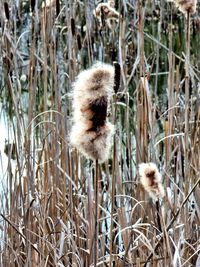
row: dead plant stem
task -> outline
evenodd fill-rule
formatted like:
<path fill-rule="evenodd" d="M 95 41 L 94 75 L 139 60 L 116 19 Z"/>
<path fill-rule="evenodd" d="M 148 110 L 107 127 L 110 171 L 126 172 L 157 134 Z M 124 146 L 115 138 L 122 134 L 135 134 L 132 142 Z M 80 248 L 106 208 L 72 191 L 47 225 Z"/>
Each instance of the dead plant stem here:
<path fill-rule="evenodd" d="M 171 220 L 167 227 L 166 226 L 166 231 L 167 231 L 171 228 L 173 224 L 176 220 L 182 209 L 190 197 L 191 195 L 194 191 L 197 186 L 200 182 L 200 178 L 199 178 L 196 183 L 195 183 L 193 187 L 185 198 L 180 207 L 177 211 L 174 216 Z M 156 244 L 154 250 L 154 252 L 150 254 L 146 261 L 144 265 L 144 267 L 146 267 L 148 262 L 150 261 L 153 256 L 154 253 L 162 241 L 164 236 L 162 235 L 160 239 Z"/>
<path fill-rule="evenodd" d="M 98 187 L 99 181 L 99 167 L 98 160 L 96 160 L 95 163 L 95 179 L 94 183 L 95 189 L 95 225 L 94 242 L 94 267 L 98 266 L 97 265 L 98 253 L 98 231 L 99 233 L 98 224 L 98 204 L 99 198 L 98 200 L 99 185 Z"/>

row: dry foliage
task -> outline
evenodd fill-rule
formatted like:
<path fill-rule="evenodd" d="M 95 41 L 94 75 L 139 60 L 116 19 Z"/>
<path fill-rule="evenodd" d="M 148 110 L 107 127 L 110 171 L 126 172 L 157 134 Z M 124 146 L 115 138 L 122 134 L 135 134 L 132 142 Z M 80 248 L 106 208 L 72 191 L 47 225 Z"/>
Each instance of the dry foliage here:
<path fill-rule="evenodd" d="M 4 267 L 41 266 L 119 266 L 194 266 L 199 261 L 200 239 L 200 189 L 199 185 L 200 167 L 200 61 L 199 47 L 200 29 L 198 5 L 196 15 L 186 17 L 176 9 L 174 5 L 166 1 L 143 1 L 139 0 L 117 1 L 109 1 L 110 8 L 121 15 L 111 26 L 94 16 L 94 11 L 97 6 L 97 1 L 62 0 L 48 1 L 44 4 L 39 1 L 8 0 L 0 3 L 0 78 L 2 110 L 7 112 L 8 143 L 5 148 L 7 155 L 6 171 L 2 173 L 1 193 L 0 248 L 0 266 Z M 112 144 L 112 151 L 108 160 L 95 169 L 95 164 L 82 156 L 69 145 L 69 135 L 72 125 L 72 102 L 69 95 L 76 77 L 83 70 L 93 65 L 97 60 L 110 64 L 117 61 L 121 67 L 121 78 L 119 82 L 119 71 L 116 79 L 120 89 L 113 96 L 110 119 L 116 128 Z M 138 165 L 142 162 L 155 162 L 161 174 L 166 196 L 156 202 L 151 201 L 139 182 Z M 95 222 L 95 203 L 98 200 L 98 228 Z M 95 237 L 96 228 L 98 232 L 98 241 Z M 93 192 L 98 188 L 98 196 Z"/>

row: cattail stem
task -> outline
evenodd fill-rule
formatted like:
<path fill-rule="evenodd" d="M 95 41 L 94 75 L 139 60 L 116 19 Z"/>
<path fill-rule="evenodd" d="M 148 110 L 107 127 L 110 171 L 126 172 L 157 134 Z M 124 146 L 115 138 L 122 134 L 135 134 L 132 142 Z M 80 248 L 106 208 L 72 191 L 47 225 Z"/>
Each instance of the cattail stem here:
<path fill-rule="evenodd" d="M 186 74 L 185 75 L 185 164 L 184 173 L 185 177 L 188 177 L 189 168 L 188 160 L 189 160 L 188 156 L 189 142 L 188 138 L 189 124 L 189 75 L 190 55 L 190 13 L 191 12 L 187 11 L 186 26 L 186 53 L 185 66 L 185 70 Z M 189 194 L 186 191 L 186 197 L 179 208 L 174 216 L 166 228 L 167 232 L 171 227 L 177 218 L 181 210 L 187 201 L 197 185 L 199 184 L 200 178 L 195 184 Z M 144 263 L 144 267 L 148 265 L 147 264 L 151 259 L 153 257 L 153 253 L 151 253 L 148 258 L 145 264 Z M 162 235 L 160 239 L 155 246 L 154 251 L 156 251 L 156 250 L 163 239 Z M 186 183 L 188 183 L 189 185 L 189 180 L 188 182 L 186 178 Z M 190 186 L 186 186 L 187 189 Z"/>
<path fill-rule="evenodd" d="M 116 138 L 114 134 L 113 156 L 112 174 L 112 181 L 111 198 L 111 214 L 110 231 L 110 260 L 109 267 L 112 267 L 112 263 L 113 259 L 112 255 L 113 251 L 113 219 L 114 209 L 115 191 L 115 187 L 116 181 L 115 172 L 116 154 Z M 114 123 L 116 119 L 116 108 L 115 106 L 114 115 Z M 114 97 L 114 102 L 116 105 L 116 94 Z"/>
<path fill-rule="evenodd" d="M 112 267 L 112 263 L 113 259 L 112 255 L 113 251 L 113 232 L 112 234 L 113 228 L 113 221 L 114 207 L 115 193 L 115 189 L 116 179 L 115 175 L 116 149 L 116 137 L 114 134 L 113 158 L 112 173 L 112 180 L 111 199 L 111 214 L 110 233 L 110 258 L 109 267 Z M 120 64 L 116 62 L 114 62 L 115 71 L 114 82 L 114 91 L 115 93 L 113 102 L 114 104 L 114 113 L 113 121 L 115 125 L 117 112 L 116 106 L 117 98 L 116 93 L 118 92 L 120 85 Z"/>
<path fill-rule="evenodd" d="M 99 180 L 98 182 L 99 172 L 99 167 L 98 160 L 96 160 L 95 163 L 95 179 L 94 183 L 95 189 L 95 224 L 94 241 L 94 267 L 98 266 L 97 265 L 98 253 L 98 227 L 99 229 L 98 224 L 98 195 L 99 187 L 98 189 Z"/>
<path fill-rule="evenodd" d="M 188 10 L 187 14 L 186 23 L 186 53 L 185 66 L 185 70 L 186 74 L 185 75 L 185 168 L 184 173 L 185 177 L 190 177 L 188 176 L 189 170 L 188 154 L 189 144 L 189 75 L 190 57 L 190 13 Z M 186 188 L 189 188 L 187 185 Z M 189 183 L 189 181 L 186 182 Z"/>
<path fill-rule="evenodd" d="M 161 223 L 160 216 L 160 209 L 159 202 L 157 199 L 156 204 L 156 210 L 157 224 L 157 228 L 158 228 L 161 233 L 162 231 Z"/>

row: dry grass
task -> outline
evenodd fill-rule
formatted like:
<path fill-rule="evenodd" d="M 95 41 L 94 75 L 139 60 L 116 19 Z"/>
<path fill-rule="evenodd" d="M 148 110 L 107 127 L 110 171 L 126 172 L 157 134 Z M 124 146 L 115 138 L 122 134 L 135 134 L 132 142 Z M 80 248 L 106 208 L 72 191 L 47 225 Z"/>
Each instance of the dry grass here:
<path fill-rule="evenodd" d="M 9 0 L 0 4 L 0 50 L 2 56 L 0 60 L 0 79 L 2 108 L 7 114 L 8 143 L 6 147 L 7 159 L 6 172 L 2 172 L 0 234 L 0 267 L 25 266 L 41 267 L 60 266 L 86 266 L 195 266 L 200 250 L 200 189 L 199 185 L 200 169 L 200 70 L 199 44 L 200 34 L 198 5 L 196 15 L 185 16 L 177 10 L 173 3 L 162 1 L 116 1 L 115 6 L 121 17 L 109 26 L 102 20 L 102 29 L 93 15 L 96 1 L 54 1 L 52 5 L 41 7 L 41 1 L 20 1 Z M 113 142 L 113 148 L 109 160 L 95 169 L 95 163 L 86 159 L 69 145 L 69 134 L 71 127 L 72 104 L 69 95 L 75 78 L 80 71 L 92 65 L 96 61 L 101 61 L 111 64 L 116 61 L 121 65 L 121 78 L 118 92 L 114 95 L 110 119 L 115 125 L 116 130 Z M 138 163 L 151 161 L 156 163 L 161 172 L 166 193 L 164 198 L 155 203 L 150 200 L 139 182 Z M 95 201 L 98 199 L 98 228 L 95 222 Z M 95 237 L 95 229 L 98 229 L 98 241 Z M 98 177 L 98 186 L 94 183 Z M 94 192 L 98 188 L 98 196 Z"/>

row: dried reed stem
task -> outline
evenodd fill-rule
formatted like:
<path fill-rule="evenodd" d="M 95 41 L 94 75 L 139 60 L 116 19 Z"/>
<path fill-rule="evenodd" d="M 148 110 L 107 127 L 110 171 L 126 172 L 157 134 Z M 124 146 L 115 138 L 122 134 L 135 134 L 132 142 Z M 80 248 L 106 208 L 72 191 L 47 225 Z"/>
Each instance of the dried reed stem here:
<path fill-rule="evenodd" d="M 97 265 L 98 253 L 98 234 L 99 230 L 98 223 L 98 206 L 99 200 L 98 196 L 99 186 L 99 164 L 97 159 L 95 162 L 95 177 L 94 182 L 95 190 L 94 194 L 95 193 L 95 224 L 94 241 L 94 267 L 98 266 Z"/>
<path fill-rule="evenodd" d="M 186 71 L 185 78 L 185 137 L 184 135 L 185 143 L 185 164 L 184 175 L 186 178 L 189 177 L 190 166 L 189 161 L 189 82 L 190 78 L 189 78 L 190 54 L 190 13 L 188 10 L 187 14 L 186 23 L 186 50 L 185 69 L 185 73 Z M 189 179 L 186 179 L 186 189 L 190 188 L 189 187 Z"/>
<path fill-rule="evenodd" d="M 188 194 L 185 198 L 180 207 L 175 214 L 174 217 L 173 217 L 168 225 L 165 230 L 166 232 L 171 228 L 173 224 L 176 220 L 182 209 L 187 202 L 190 197 L 200 182 L 200 178 L 199 178 L 192 188 Z M 164 233 L 160 238 L 160 239 L 156 244 L 154 248 L 154 252 L 151 253 L 147 259 L 144 265 L 144 267 L 146 267 L 148 263 L 151 259 L 153 257 L 154 253 L 159 246 L 162 241 L 164 237 Z"/>
<path fill-rule="evenodd" d="M 113 255 L 112 257 L 113 249 L 113 216 L 115 208 L 114 204 L 115 200 L 115 192 L 116 178 L 115 171 L 116 153 L 116 137 L 114 134 L 113 149 L 113 156 L 112 175 L 112 180 L 111 199 L 111 213 L 110 232 L 110 257 L 109 266 L 112 267 Z M 116 118 L 117 114 L 116 101 L 117 103 L 116 93 L 118 92 L 120 84 L 120 64 L 116 62 L 114 62 L 115 71 L 114 82 L 114 91 L 115 93 L 113 97 L 114 110 L 113 115 L 113 120 L 114 126 L 116 123 Z"/>
<path fill-rule="evenodd" d="M 16 232 L 17 233 L 28 243 L 31 245 L 32 249 L 34 249 L 38 254 L 39 255 L 42 253 L 31 243 L 29 239 L 27 239 L 25 235 L 19 231 L 15 225 L 7 218 L 2 214 L 0 214 L 3 219 L 13 228 Z"/>
<path fill-rule="evenodd" d="M 112 267 L 113 255 L 112 257 L 113 249 L 113 216 L 115 208 L 114 205 L 115 197 L 115 193 L 116 177 L 115 172 L 116 154 L 116 137 L 114 134 L 113 155 L 112 173 L 112 181 L 111 198 L 111 214 L 110 231 L 110 259 L 109 266 Z M 114 115 L 114 121 L 115 123 L 116 115 L 116 108 L 115 106 Z M 114 104 L 116 104 L 116 94 L 114 97 Z"/>

